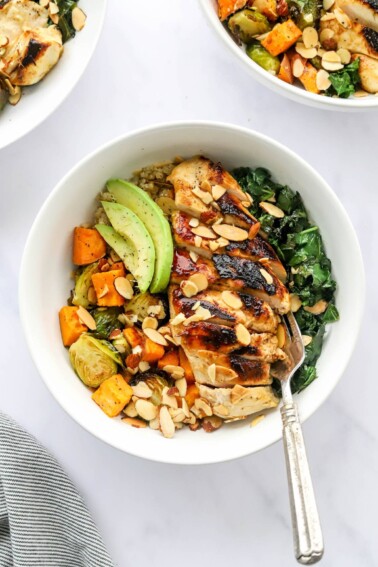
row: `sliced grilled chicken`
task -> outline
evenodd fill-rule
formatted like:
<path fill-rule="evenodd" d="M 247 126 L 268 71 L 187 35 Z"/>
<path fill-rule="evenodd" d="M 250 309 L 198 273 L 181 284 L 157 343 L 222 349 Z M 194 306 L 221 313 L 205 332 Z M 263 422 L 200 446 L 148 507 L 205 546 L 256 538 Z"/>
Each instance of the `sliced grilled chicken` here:
<path fill-rule="evenodd" d="M 8 74 L 11 81 L 14 85 L 23 86 L 32 85 L 39 82 L 57 63 L 63 51 L 61 32 L 54 26 L 50 26 L 46 28 L 38 28 L 23 32 L 7 51 L 3 59 L 5 66 L 3 70 Z"/>
<path fill-rule="evenodd" d="M 260 223 L 251 214 L 243 203 L 248 204 L 248 199 L 237 182 L 220 164 L 216 164 L 204 157 L 198 156 L 181 163 L 174 168 L 167 180 L 173 184 L 175 192 L 175 201 L 177 209 L 199 219 L 206 224 L 212 224 L 223 217 L 226 223 L 249 229 L 251 237 L 257 233 L 260 227 Z"/>
<path fill-rule="evenodd" d="M 270 374 L 270 364 L 263 362 L 249 359 L 240 355 L 234 353 L 228 354 L 221 354 L 211 351 L 204 351 L 200 350 L 198 353 L 187 356 L 190 363 L 197 383 L 218 387 L 228 387 L 236 384 L 240 384 L 245 386 L 270 385 L 272 381 Z"/>
<path fill-rule="evenodd" d="M 339 7 L 354 21 L 374 30 L 378 33 L 378 3 L 374 0 L 339 0 L 338 3 Z"/>
<path fill-rule="evenodd" d="M 259 386 L 247 388 L 240 385 L 236 385 L 232 388 L 213 388 L 203 385 L 199 385 L 200 396 L 210 403 L 214 414 L 225 419 L 237 418 L 244 417 L 263 410 L 276 407 L 280 401 L 270 386 Z"/>
<path fill-rule="evenodd" d="M 334 19 L 324 21 L 320 20 L 320 35 L 323 30 L 327 29 L 333 31 L 333 36 L 327 39 L 322 42 L 323 47 L 328 50 L 336 50 L 342 48 L 348 49 L 352 53 L 357 53 L 367 55 L 374 58 L 378 58 L 378 33 L 357 23 L 352 23 L 350 28 L 344 28 L 335 17 Z"/>
<path fill-rule="evenodd" d="M 243 241 L 226 243 L 226 247 L 222 242 L 211 228 L 200 224 L 198 228 L 190 225 L 191 220 L 190 216 L 180 211 L 175 211 L 172 215 L 171 219 L 174 239 L 177 246 L 210 259 L 214 253 L 221 254 L 225 253 L 232 256 L 249 259 L 255 261 L 263 259 L 266 264 L 270 267 L 278 278 L 285 283 L 287 276 L 286 271 L 274 250 L 261 236 L 257 235 L 251 239 L 249 238 Z M 198 233 L 204 235 L 199 238 Z"/>
<path fill-rule="evenodd" d="M 373 94 L 378 93 L 378 60 L 367 56 L 359 54 L 352 55 L 352 59 L 360 58 L 359 72 L 361 83 L 362 88 L 366 91 Z"/>
<path fill-rule="evenodd" d="M 0 2 L 0 25 L 1 35 L 8 38 L 8 45 L 12 45 L 25 30 L 31 30 L 37 28 L 43 28 L 48 26 L 48 10 L 44 8 L 38 3 L 31 0 L 12 0 L 12 2 Z"/>
<path fill-rule="evenodd" d="M 286 288 L 282 283 L 273 273 L 267 265 L 241 258 L 229 256 L 225 254 L 215 254 L 212 259 L 198 258 L 197 263 L 193 262 L 186 250 L 176 250 L 174 257 L 171 279 L 171 283 L 179 283 L 189 278 L 191 274 L 201 273 L 206 276 L 210 286 L 215 289 L 241 291 L 254 295 L 268 302 L 270 306 L 280 313 L 287 313 L 290 308 L 289 294 Z"/>
<path fill-rule="evenodd" d="M 249 329 L 259 332 L 268 332 L 275 333 L 278 325 L 278 317 L 267 303 L 260 299 L 250 295 L 237 292 L 233 292 L 232 297 L 241 302 L 240 308 L 231 307 L 223 298 L 223 292 L 216 290 L 206 290 L 190 298 L 185 297 L 180 287 L 172 285 L 169 290 L 169 299 L 171 316 L 173 317 L 179 313 L 183 313 L 187 317 L 193 316 L 194 312 L 193 307 L 199 302 L 202 307 L 209 310 L 212 316 L 209 322 L 230 326 L 234 326 L 239 323 L 243 324 Z M 227 291 L 225 296 L 227 300 Z"/>

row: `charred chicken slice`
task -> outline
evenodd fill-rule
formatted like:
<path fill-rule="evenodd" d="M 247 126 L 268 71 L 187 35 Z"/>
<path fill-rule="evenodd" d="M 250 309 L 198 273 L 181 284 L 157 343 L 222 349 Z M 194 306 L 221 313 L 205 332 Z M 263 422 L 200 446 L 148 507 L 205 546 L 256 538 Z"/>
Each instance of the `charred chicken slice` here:
<path fill-rule="evenodd" d="M 205 399 L 211 406 L 214 414 L 225 419 L 239 418 L 277 406 L 280 401 L 270 386 L 260 386 L 247 388 L 240 385 L 236 385 L 232 388 L 214 388 L 203 385 L 199 385 L 199 391 L 201 398 Z"/>
<path fill-rule="evenodd" d="M 205 275 L 211 288 L 223 290 L 229 289 L 249 293 L 264 300 L 279 313 L 286 313 L 290 310 L 289 294 L 286 288 L 266 264 L 236 257 L 231 257 L 225 254 L 214 254 L 212 260 L 199 257 L 196 263 L 191 259 L 187 251 L 176 250 L 174 258 L 170 282 L 178 284 L 187 279 L 195 273 L 201 273 Z"/>
<path fill-rule="evenodd" d="M 378 3 L 374 0 L 339 0 L 338 3 L 339 7 L 353 20 L 377 32 L 378 32 Z"/>

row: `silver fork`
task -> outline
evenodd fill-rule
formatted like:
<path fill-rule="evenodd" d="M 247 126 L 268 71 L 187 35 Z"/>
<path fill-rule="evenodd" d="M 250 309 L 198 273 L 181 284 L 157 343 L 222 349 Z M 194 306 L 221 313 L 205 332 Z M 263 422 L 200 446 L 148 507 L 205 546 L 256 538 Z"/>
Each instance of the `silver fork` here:
<path fill-rule="evenodd" d="M 291 361 L 290 369 L 284 367 L 280 373 L 282 389 L 282 401 L 281 412 L 283 427 L 283 438 L 287 470 L 292 521 L 295 555 L 298 562 L 305 565 L 314 564 L 322 559 L 324 548 L 321 527 L 316 504 L 301 426 L 296 405 L 293 399 L 291 389 L 291 379 L 295 372 L 303 363 L 305 356 L 305 352 L 299 327 L 293 314 L 290 312 L 282 318 L 286 328 L 287 337 L 285 351 Z"/>

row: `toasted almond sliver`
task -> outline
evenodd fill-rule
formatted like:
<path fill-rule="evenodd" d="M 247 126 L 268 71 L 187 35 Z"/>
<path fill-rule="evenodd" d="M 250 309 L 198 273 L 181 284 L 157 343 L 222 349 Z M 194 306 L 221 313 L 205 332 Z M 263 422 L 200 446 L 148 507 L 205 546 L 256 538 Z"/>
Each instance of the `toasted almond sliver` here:
<path fill-rule="evenodd" d="M 194 244 L 197 248 L 201 248 L 202 244 L 202 237 L 197 235 L 196 235 L 194 239 Z"/>
<path fill-rule="evenodd" d="M 229 414 L 230 413 L 228 408 L 222 404 L 220 404 L 213 406 L 214 413 L 221 415 L 219 416 L 227 417 Z"/>
<path fill-rule="evenodd" d="M 316 84 L 318 89 L 322 91 L 324 91 L 328 89 L 331 85 L 331 83 L 329 79 L 329 74 L 326 70 L 322 69 L 321 69 L 317 72 L 316 79 Z"/>
<path fill-rule="evenodd" d="M 314 315 L 319 315 L 323 313 L 324 313 L 327 308 L 328 304 L 325 300 L 319 300 L 317 303 L 312 306 L 305 306 L 304 309 L 306 311 L 313 314 Z"/>
<path fill-rule="evenodd" d="M 163 368 L 164 371 L 170 374 L 177 373 L 184 375 L 184 370 L 182 367 L 175 365 L 165 365 Z"/>
<path fill-rule="evenodd" d="M 140 372 L 142 372 L 142 373 L 147 371 L 151 368 L 149 363 L 146 361 L 141 361 L 138 366 Z"/>
<path fill-rule="evenodd" d="M 147 422 L 137 418 L 125 417 L 127 418 L 122 418 L 122 421 L 136 428 L 143 428 L 147 427 Z"/>
<path fill-rule="evenodd" d="M 194 228 L 199 226 L 199 220 L 196 218 L 191 218 L 189 222 L 189 225 Z"/>
<path fill-rule="evenodd" d="M 284 211 L 275 205 L 271 203 L 264 201 L 259 203 L 259 206 L 267 213 L 276 218 L 283 218 L 285 215 Z"/>
<path fill-rule="evenodd" d="M 189 298 L 197 294 L 199 290 L 196 284 L 192 281 L 188 280 L 185 280 L 181 282 L 180 287 L 185 297 Z"/>
<path fill-rule="evenodd" d="M 341 61 L 339 54 L 335 51 L 330 50 L 332 51 L 327 51 L 323 54 L 322 58 L 322 62 L 326 61 L 332 63 L 340 63 Z"/>
<path fill-rule="evenodd" d="M 197 292 L 205 290 L 208 286 L 208 282 L 207 278 L 204 274 L 199 273 L 195 274 L 194 274 L 189 277 L 189 282 L 190 282 L 196 286 L 197 290 Z"/>
<path fill-rule="evenodd" d="M 86 15 L 80 8 L 76 7 L 72 10 L 71 19 L 72 17 L 72 24 L 74 28 L 76 31 L 80 31 L 84 28 L 86 20 Z"/>
<path fill-rule="evenodd" d="M 312 341 L 312 337 L 308 335 L 302 335 L 302 340 L 304 347 L 308 346 Z"/>
<path fill-rule="evenodd" d="M 334 13 L 328 13 L 324 15 L 319 19 L 322 21 L 330 21 L 336 19 L 336 15 L 335 17 Z"/>
<path fill-rule="evenodd" d="M 298 295 L 296 294 L 290 294 L 290 308 L 293 313 L 297 312 L 300 308 L 302 304 L 302 303 Z"/>
<path fill-rule="evenodd" d="M 335 1 L 336 0 L 323 0 L 323 6 L 324 10 L 328 11 L 334 5 Z"/>
<path fill-rule="evenodd" d="M 206 191 L 204 191 L 198 188 L 194 188 L 192 191 L 192 193 L 198 197 L 202 202 L 206 204 L 210 204 L 211 203 L 213 199 L 212 194 Z"/>
<path fill-rule="evenodd" d="M 359 90 L 354 93 L 354 97 L 359 98 L 365 97 L 370 95 L 369 94 L 369 93 L 363 90 Z"/>
<path fill-rule="evenodd" d="M 302 38 L 304 45 L 307 49 L 314 48 L 318 45 L 318 43 L 319 39 L 317 30 L 313 27 L 306 27 L 303 31 Z"/>
<path fill-rule="evenodd" d="M 226 189 L 221 186 L 217 185 L 215 185 L 212 189 L 212 195 L 214 200 L 216 201 L 222 197 L 226 191 Z"/>
<path fill-rule="evenodd" d="M 223 237 L 219 237 L 216 242 L 217 242 L 219 247 L 225 247 L 229 245 L 231 243 L 227 239 Z"/>
<path fill-rule="evenodd" d="M 174 317 L 170 322 L 170 324 L 174 326 L 178 325 L 182 323 L 186 320 L 185 315 L 182 313 L 180 313 Z"/>
<path fill-rule="evenodd" d="M 323 44 L 328 41 L 334 37 L 334 31 L 328 28 L 324 28 L 320 33 L 320 36 L 319 36 L 321 44 Z M 322 52 L 321 54 L 319 49 L 318 51 L 318 55 L 322 56 L 323 54 Z"/>
<path fill-rule="evenodd" d="M 134 292 L 132 286 L 130 282 L 127 278 L 123 277 L 117 277 L 114 281 L 114 286 L 117 292 L 123 297 L 128 300 L 132 298 L 134 294 Z"/>
<path fill-rule="evenodd" d="M 51 2 L 50 0 L 49 7 L 49 14 L 52 15 L 57 14 L 59 13 L 59 9 L 58 5 L 54 2 Z"/>
<path fill-rule="evenodd" d="M 160 410 L 159 416 L 161 429 L 164 436 L 164 437 L 168 438 L 172 438 L 174 435 L 175 430 L 175 426 L 168 409 L 166 406 L 162 406 Z"/>
<path fill-rule="evenodd" d="M 211 251 L 215 252 L 219 247 L 219 243 L 216 241 L 211 240 L 209 243 L 209 247 Z"/>
<path fill-rule="evenodd" d="M 146 399 L 144 398 L 149 398 L 153 395 L 151 390 L 145 382 L 140 382 L 134 386 L 132 386 L 133 393 L 137 398 L 141 398 Z"/>
<path fill-rule="evenodd" d="M 189 254 L 190 257 L 193 262 L 196 263 L 199 257 L 199 256 L 196 252 L 192 251 L 190 251 Z"/>
<path fill-rule="evenodd" d="M 200 225 L 200 226 L 192 228 L 192 232 L 196 235 L 202 237 L 200 238 L 213 239 L 217 239 L 216 235 L 212 229 L 204 225 Z"/>
<path fill-rule="evenodd" d="M 176 380 L 175 385 L 177 388 L 179 392 L 180 397 L 184 397 L 186 395 L 187 391 L 187 382 L 185 378 L 183 377 Z"/>
<path fill-rule="evenodd" d="M 91 330 L 95 330 L 96 328 L 96 323 L 94 319 L 90 313 L 83 307 L 79 306 L 76 312 L 80 321 Z"/>
<path fill-rule="evenodd" d="M 237 241 L 237 242 L 246 240 L 248 237 L 248 232 L 241 228 L 232 225 L 226 224 L 213 225 L 213 230 L 220 236 L 229 240 L 233 241 Z"/>
<path fill-rule="evenodd" d="M 191 309 L 194 311 L 196 311 L 201 305 L 200 301 L 196 301 L 194 305 L 193 305 Z"/>
<path fill-rule="evenodd" d="M 272 275 L 263 268 L 261 268 L 260 271 L 261 275 L 263 276 L 269 286 L 270 285 L 274 282 Z"/>
<path fill-rule="evenodd" d="M 214 415 L 211 407 L 205 400 L 201 398 L 197 398 L 194 403 L 195 407 L 206 416 L 210 417 L 210 416 Z"/>
<path fill-rule="evenodd" d="M 350 63 L 351 59 L 351 54 L 349 50 L 344 48 L 341 48 L 337 50 L 337 54 L 339 55 L 341 62 L 342 63 L 345 65 Z"/>
<path fill-rule="evenodd" d="M 226 290 L 227 291 L 223 291 L 221 296 L 223 301 L 230 307 L 234 309 L 240 309 L 243 307 L 243 303 L 239 297 L 233 292 Z"/>
<path fill-rule="evenodd" d="M 303 75 L 305 67 L 304 66 L 303 62 L 298 58 L 296 58 L 292 66 L 292 72 L 294 76 L 294 77 L 299 78 Z"/>
<path fill-rule="evenodd" d="M 166 340 L 162 334 L 158 331 L 154 329 L 148 328 L 144 329 L 143 330 L 144 334 L 154 342 L 158 344 L 163 346 L 167 346 L 168 344 Z"/>
<path fill-rule="evenodd" d="M 213 364 L 209 365 L 207 371 L 209 378 L 212 383 L 214 383 L 216 378 L 216 366 L 213 362 Z"/>
<path fill-rule="evenodd" d="M 317 49 L 314 47 L 310 48 L 306 48 L 304 44 L 302 43 L 297 43 L 295 47 L 296 52 L 300 54 L 303 58 L 310 59 L 316 57 L 317 53 Z M 304 28 L 307 29 L 312 29 L 310 28 Z"/>
<path fill-rule="evenodd" d="M 333 13 L 334 13 L 334 15 L 338 21 L 344 28 L 348 29 L 352 27 L 352 23 L 350 19 L 345 12 L 337 8 L 336 7 Z"/>
<path fill-rule="evenodd" d="M 59 23 L 59 14 L 50 14 L 50 18 L 52 22 L 56 25 Z"/>
<path fill-rule="evenodd" d="M 135 404 L 134 401 L 131 401 L 126 407 L 123 411 L 124 411 L 125 415 L 132 418 L 137 417 L 138 414 L 135 408 Z"/>
<path fill-rule="evenodd" d="M 343 68 L 343 64 L 341 63 L 335 63 L 326 61 L 322 61 L 322 67 L 326 70 L 332 72 L 340 70 Z"/>
<path fill-rule="evenodd" d="M 18 86 L 17 86 L 13 88 L 13 93 L 10 94 L 8 98 L 8 102 L 12 105 L 15 106 L 19 101 L 21 97 L 22 93 L 21 88 Z"/>
<path fill-rule="evenodd" d="M 205 179 L 201 182 L 200 186 L 203 191 L 207 192 L 211 192 L 212 187 L 210 183 L 207 179 Z"/>
<path fill-rule="evenodd" d="M 158 325 L 158 322 L 156 318 L 154 317 L 147 316 L 143 321 L 142 325 L 142 329 L 150 328 L 153 329 L 157 329 Z"/>
<path fill-rule="evenodd" d="M 50 1 L 51 0 L 39 0 L 39 3 L 41 7 L 47 7 L 49 5 Z"/>
<path fill-rule="evenodd" d="M 156 418 L 158 413 L 158 408 L 151 402 L 146 400 L 140 399 L 135 402 L 135 408 L 140 417 L 147 421 L 150 421 Z"/>
<path fill-rule="evenodd" d="M 249 345 L 251 341 L 251 337 L 249 332 L 247 328 L 242 324 L 238 324 L 235 328 L 236 336 L 239 343 L 244 346 L 249 346 Z"/>

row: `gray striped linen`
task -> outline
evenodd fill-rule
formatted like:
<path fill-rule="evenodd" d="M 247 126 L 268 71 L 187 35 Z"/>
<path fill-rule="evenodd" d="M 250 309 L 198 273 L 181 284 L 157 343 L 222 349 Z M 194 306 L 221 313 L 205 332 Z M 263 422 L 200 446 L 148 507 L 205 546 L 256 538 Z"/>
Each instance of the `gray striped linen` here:
<path fill-rule="evenodd" d="M 114 567 L 102 540 L 82 498 L 66 474 L 58 463 L 39 442 L 10 418 L 0 412 L 0 567 Z"/>

